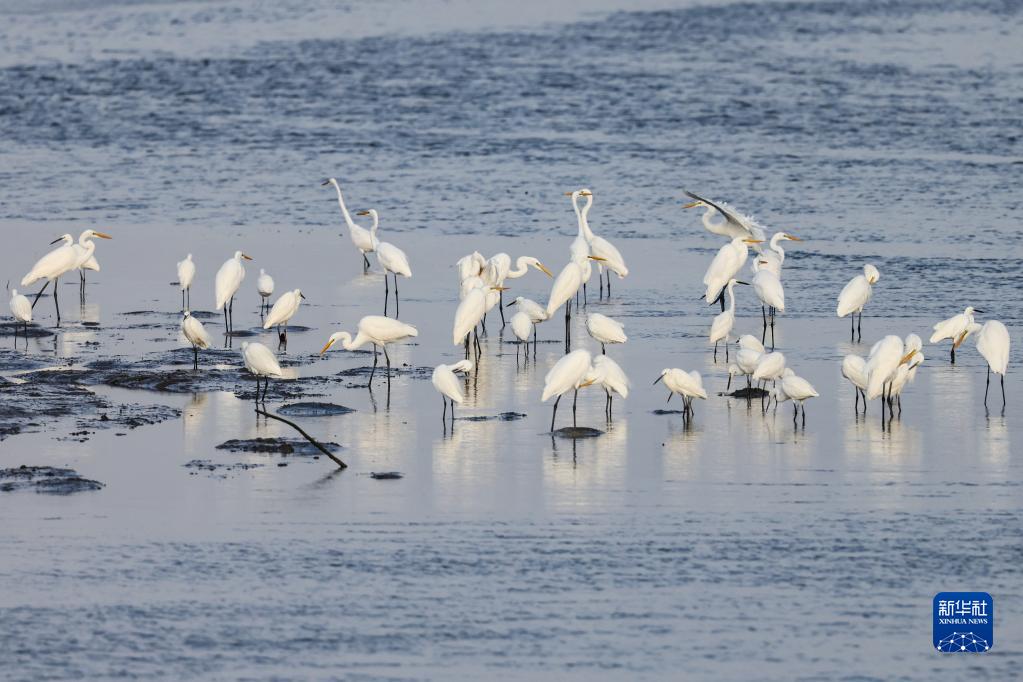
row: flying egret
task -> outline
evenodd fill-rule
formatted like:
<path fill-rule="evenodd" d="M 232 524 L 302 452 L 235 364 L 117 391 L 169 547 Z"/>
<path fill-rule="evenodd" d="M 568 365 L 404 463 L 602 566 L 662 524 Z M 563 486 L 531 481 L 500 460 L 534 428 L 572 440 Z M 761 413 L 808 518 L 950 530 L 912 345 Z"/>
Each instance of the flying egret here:
<path fill-rule="evenodd" d="M 862 338 L 861 327 L 863 309 L 872 296 L 872 287 L 879 279 L 879 272 L 876 267 L 869 263 L 863 266 L 863 273 L 851 279 L 845 286 L 839 295 L 836 312 L 839 319 L 852 313 L 851 324 L 851 336 Z M 856 313 L 859 313 L 859 320 L 856 324 Z"/>
<path fill-rule="evenodd" d="M 613 394 L 619 395 L 624 399 L 628 397 L 630 386 L 629 380 L 623 369 L 611 358 L 604 354 L 593 357 L 590 370 L 585 379 L 599 385 L 606 391 L 605 413 L 608 420 L 612 420 Z"/>
<path fill-rule="evenodd" d="M 864 412 L 866 412 L 867 401 L 865 392 L 867 388 L 869 380 L 866 361 L 863 357 L 853 354 L 849 354 L 843 357 L 841 369 L 842 376 L 854 385 L 855 393 L 855 411 L 859 413 L 859 403 L 860 395 L 863 394 Z"/>
<path fill-rule="evenodd" d="M 395 288 L 395 318 L 399 313 L 398 274 L 408 278 L 412 278 L 412 271 L 406 254 L 398 247 L 388 242 L 377 241 L 375 251 L 378 262 L 384 271 L 385 287 L 385 315 L 386 315 L 389 296 L 388 274 L 393 275 Z M 360 211 L 358 215 L 371 215 L 375 223 L 378 219 L 374 208 L 367 211 Z"/>
<path fill-rule="evenodd" d="M 760 243 L 760 241 L 741 237 L 737 237 L 729 243 L 721 247 L 708 268 L 703 278 L 703 282 L 706 286 L 705 300 L 708 304 L 712 304 L 720 298 L 722 312 L 725 306 L 723 292 L 726 285 L 740 270 L 748 258 L 748 245 Z"/>
<path fill-rule="evenodd" d="M 373 225 L 371 229 L 367 229 L 355 224 L 346 206 L 339 184 L 335 178 L 330 178 L 321 185 L 331 185 L 336 189 L 338 203 L 349 230 L 351 241 L 360 252 L 363 260 L 364 272 L 368 270 L 370 264 L 366 254 L 374 252 L 377 248 L 378 240 L 376 236 L 376 231 L 378 227 L 378 219 L 376 213 L 361 212 L 357 215 L 372 215 Z"/>
<path fill-rule="evenodd" d="M 598 262 L 598 277 L 605 267 L 607 271 L 607 285 L 608 295 L 610 298 L 610 275 L 612 271 L 621 279 L 628 275 L 628 269 L 622 256 L 618 249 L 606 239 L 594 234 L 589 226 L 587 217 L 589 206 L 589 201 L 585 211 L 580 211 L 579 216 L 586 240 L 589 246 L 589 252 Z M 592 192 L 587 189 L 581 189 L 578 194 L 592 198 Z M 603 284 L 601 280 L 601 295 L 603 292 Z M 566 193 L 570 196 L 574 197 L 574 193 Z"/>
<path fill-rule="evenodd" d="M 1007 369 L 1010 347 L 1010 338 L 1007 328 L 1002 322 L 995 320 L 990 320 L 983 325 L 978 334 L 976 344 L 978 350 L 987 362 L 988 366 L 984 405 L 986 406 L 991 371 L 1000 375 L 1001 386 L 1004 409 L 1005 403 L 1004 379 Z"/>
<path fill-rule="evenodd" d="M 269 297 L 273 294 L 275 286 L 274 279 L 261 268 L 260 273 L 257 279 L 257 290 L 260 296 L 260 307 L 261 315 L 264 308 L 270 309 Z"/>
<path fill-rule="evenodd" d="M 378 346 L 383 348 L 387 365 L 387 380 L 389 386 L 390 380 L 391 365 L 386 345 L 418 336 L 418 332 L 415 327 L 385 316 L 370 315 L 362 318 L 358 323 L 357 334 L 353 340 L 350 333 L 343 331 L 333 333 L 320 352 L 321 355 L 327 352 L 336 342 L 341 341 L 342 347 L 346 350 L 354 350 L 367 343 L 372 343 L 374 347 L 374 362 L 369 381 L 371 385 L 378 362 Z"/>
<path fill-rule="evenodd" d="M 669 390 L 668 403 L 674 394 L 678 394 L 682 397 L 684 405 L 683 414 L 683 419 L 687 424 L 693 413 L 692 401 L 697 398 L 707 400 L 707 395 L 702 384 L 700 373 L 694 370 L 688 373 L 678 368 L 665 368 L 654 382 L 655 385 L 662 381 Z"/>
<path fill-rule="evenodd" d="M 225 333 L 230 334 L 233 330 L 233 300 L 245 276 L 245 270 L 241 260 L 252 260 L 252 258 L 240 251 L 236 251 L 232 258 L 228 259 L 220 268 L 216 274 L 215 281 L 215 293 L 216 305 L 215 309 L 219 310 L 223 308 L 225 316 Z"/>
<path fill-rule="evenodd" d="M 177 274 L 178 282 L 182 295 L 182 309 L 185 310 L 190 306 L 190 288 L 194 279 L 196 268 L 192 258 L 192 254 L 190 252 L 184 260 L 177 262 Z M 186 302 L 186 292 L 188 299 L 187 304 Z"/>
<path fill-rule="evenodd" d="M 53 282 L 53 291 L 58 327 L 60 323 L 60 314 L 58 296 L 59 277 L 64 274 L 76 268 L 94 252 L 95 244 L 91 238 L 113 239 L 110 235 L 90 229 L 82 233 L 79 244 L 84 248 L 84 252 L 79 252 L 76 248 L 73 238 L 70 234 L 66 234 L 50 243 L 53 244 L 63 240 L 63 245 L 51 251 L 38 260 L 29 272 L 21 281 L 21 286 L 28 286 L 40 279 L 48 280 L 36 295 L 32 303 L 33 308 L 39 298 L 48 286 Z"/>
<path fill-rule="evenodd" d="M 286 347 L 287 341 L 287 324 L 296 313 L 302 301 L 306 298 L 299 288 L 283 293 L 274 304 L 264 322 L 263 329 L 267 330 L 275 326 L 283 326 L 284 330 L 279 335 L 279 342 Z"/>
<path fill-rule="evenodd" d="M 282 370 L 272 351 L 263 344 L 256 342 L 242 342 L 241 351 L 246 369 L 256 377 L 257 384 L 256 401 L 258 411 L 258 403 L 266 401 L 270 377 L 279 378 L 282 374 Z M 260 400 L 260 391 L 259 387 L 260 377 L 263 377 L 265 381 L 262 400 Z"/>
<path fill-rule="evenodd" d="M 800 238 L 785 232 L 776 232 L 771 238 L 767 249 L 762 250 L 760 254 L 760 260 L 763 262 L 761 266 L 771 271 L 780 278 L 781 276 L 781 271 L 785 258 L 785 252 L 779 243 L 783 240 L 798 241 L 804 241 Z"/>
<path fill-rule="evenodd" d="M 454 409 L 456 404 L 461 405 L 464 400 L 462 385 L 455 373 L 463 372 L 467 373 L 473 370 L 473 362 L 469 360 L 462 360 L 452 364 L 441 364 L 436 366 L 432 374 L 432 383 L 436 390 L 441 393 L 444 406 L 442 414 L 442 423 L 446 417 L 448 401 L 451 401 L 451 419 L 452 425 L 455 418 Z"/>
<path fill-rule="evenodd" d="M 590 255 L 575 257 L 563 268 L 553 282 L 549 299 L 546 309 L 547 319 L 559 308 L 565 305 L 566 346 L 570 345 L 571 300 L 579 289 L 584 279 L 585 268 L 584 264 L 589 260 L 604 261 L 602 257 Z"/>
<path fill-rule="evenodd" d="M 532 267 L 550 277 L 554 275 L 537 258 L 530 256 L 521 256 L 516 259 L 516 269 L 511 268 L 512 262 L 509 254 L 501 252 L 488 259 L 482 274 L 482 278 L 487 285 L 494 286 L 503 286 L 506 279 L 515 279 L 523 277 Z M 505 323 L 503 295 L 498 298 L 501 306 L 500 313 L 503 327 Z"/>
<path fill-rule="evenodd" d="M 595 340 L 601 344 L 602 354 L 606 354 L 605 344 L 619 344 L 627 342 L 627 337 L 625 333 L 623 324 L 609 317 L 599 313 L 589 313 L 586 318 L 586 328 L 590 336 Z"/>
<path fill-rule="evenodd" d="M 811 398 L 818 397 L 819 393 L 807 380 L 796 375 L 791 368 L 786 368 L 778 385 L 773 392 L 776 402 L 793 401 L 794 411 L 793 422 L 796 423 L 796 416 L 801 410 L 802 414 L 802 423 L 805 427 L 805 401 Z"/>
<path fill-rule="evenodd" d="M 24 324 L 26 343 L 28 338 L 28 328 L 32 318 L 32 307 L 27 298 L 23 295 L 19 294 L 17 290 L 12 290 L 10 302 L 10 308 L 15 320 L 16 326 L 19 322 Z M 15 325 L 15 345 L 16 339 L 17 328 Z"/>
<path fill-rule="evenodd" d="M 552 396 L 557 396 L 552 413 L 551 432 L 554 432 L 556 413 L 561 396 L 570 390 L 574 390 L 573 407 L 573 427 L 576 426 L 576 410 L 578 389 L 593 384 L 595 379 L 587 377 L 591 367 L 592 357 L 589 351 L 583 349 L 579 349 L 568 353 L 560 359 L 556 363 L 546 375 L 541 401 L 545 402 Z"/>
<path fill-rule="evenodd" d="M 524 344 L 525 351 L 528 357 L 529 343 L 530 336 L 534 334 L 534 324 L 528 314 L 520 310 L 513 315 L 510 321 L 510 325 L 515 336 L 521 344 Z M 516 352 L 518 357 L 518 346 Z M 535 344 L 534 346 L 534 354 L 535 352 Z"/>
<path fill-rule="evenodd" d="M 725 202 L 715 202 L 701 197 L 687 190 L 683 190 L 688 197 L 695 200 L 683 206 L 684 209 L 704 207 L 707 209 L 703 216 L 703 225 L 709 232 L 732 239 L 739 238 L 746 238 L 762 242 L 765 238 L 765 231 L 756 221 L 753 217 L 740 214 Z M 714 222 L 712 218 L 716 212 L 725 219 L 721 222 Z"/>
<path fill-rule="evenodd" d="M 985 312 L 971 307 L 966 307 L 964 312 L 942 321 L 934 325 L 934 332 L 930 338 L 930 343 L 934 344 L 947 338 L 952 339 L 953 343 L 951 351 L 951 363 L 955 364 L 955 351 L 972 332 L 979 331 L 980 327 L 974 321 L 974 313 L 981 313 Z"/>
<path fill-rule="evenodd" d="M 785 312 L 785 299 L 784 290 L 779 277 L 776 273 L 767 267 L 767 262 L 758 257 L 754 263 L 754 274 L 752 280 L 752 285 L 756 294 L 762 303 L 763 329 L 762 339 L 766 339 L 767 326 L 769 322 L 772 336 L 772 350 L 775 345 L 775 336 L 774 332 L 776 311 Z"/>
<path fill-rule="evenodd" d="M 91 237 L 89 229 L 80 234 L 78 243 L 73 245 L 80 260 L 77 266 L 80 276 L 80 296 L 84 301 L 85 293 L 85 270 L 90 270 L 98 272 L 101 270 L 100 266 L 95 256 L 94 251 L 87 253 L 86 250 L 85 240 Z"/>
<path fill-rule="evenodd" d="M 499 298 L 499 287 L 486 287 L 480 279 L 477 285 L 472 288 L 461 301 L 456 310 L 453 326 L 453 344 L 457 346 L 464 343 L 467 359 L 469 352 L 469 336 L 481 321 L 487 310 L 488 303 Z M 475 340 L 477 350 L 481 351 L 478 345 L 478 335 Z"/>
<path fill-rule="evenodd" d="M 728 307 L 714 318 L 709 335 L 709 342 L 714 344 L 714 361 L 716 362 L 718 343 L 723 340 L 725 342 L 726 356 L 726 363 L 729 359 L 728 351 L 729 337 L 734 326 L 735 318 L 735 298 L 733 289 L 736 284 L 746 284 L 748 283 L 731 278 L 726 287 L 726 291 L 729 301 Z"/>
<path fill-rule="evenodd" d="M 183 314 L 181 325 L 181 329 L 184 336 L 193 347 L 194 355 L 193 369 L 198 370 L 198 349 L 207 349 L 212 345 L 212 341 L 202 322 L 191 315 L 190 311 L 186 309 Z"/>

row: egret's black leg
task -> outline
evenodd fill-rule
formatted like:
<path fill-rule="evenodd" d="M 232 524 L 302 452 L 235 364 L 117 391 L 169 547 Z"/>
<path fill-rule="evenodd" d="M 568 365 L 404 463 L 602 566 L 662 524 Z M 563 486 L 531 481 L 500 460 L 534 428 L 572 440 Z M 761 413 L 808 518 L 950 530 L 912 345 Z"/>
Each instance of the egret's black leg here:
<path fill-rule="evenodd" d="M 586 282 L 584 282 L 582 287 L 583 293 L 583 305 L 586 306 L 587 304 L 587 295 Z"/>
<path fill-rule="evenodd" d="M 395 317 L 398 318 L 399 314 L 399 304 L 398 281 L 398 277 L 397 273 L 394 274 L 395 294 Z"/>
<path fill-rule="evenodd" d="M 186 308 L 186 304 L 185 289 L 181 289 L 182 301 L 182 310 L 183 312 Z"/>
<path fill-rule="evenodd" d="M 447 398 L 442 395 L 443 408 L 442 417 L 442 422 L 446 422 L 447 412 Z"/>
<path fill-rule="evenodd" d="M 559 395 L 555 402 L 553 406 L 552 418 L 551 427 L 551 432 L 553 433 L 555 429 L 555 423 L 556 413 L 561 396 Z"/>
<path fill-rule="evenodd" d="M 730 373 L 728 376 L 728 381 L 726 387 L 726 392 L 730 390 L 730 385 L 732 380 L 732 376 Z"/>
<path fill-rule="evenodd" d="M 984 400 L 985 408 L 987 405 L 988 392 L 990 380 L 990 365 L 987 370 L 986 381 Z"/>
<path fill-rule="evenodd" d="M 611 295 L 611 271 L 607 269 L 607 293 L 609 299 Z M 722 300 L 722 306 L 723 304 L 723 298 Z"/>
<path fill-rule="evenodd" d="M 390 383 L 391 365 L 388 352 L 384 344 L 383 349 L 387 366 L 387 379 L 389 385 Z"/>
<path fill-rule="evenodd" d="M 1004 373 L 1000 378 L 1001 389 L 1003 400 L 1003 409 L 1006 403 L 1004 385 Z M 26 341 L 27 339 L 27 324 L 26 326 Z"/>
<path fill-rule="evenodd" d="M 599 299 L 603 299 L 604 294 L 603 281 L 602 274 L 601 276 L 599 272 L 598 274 L 599 290 Z"/>
<path fill-rule="evenodd" d="M 36 303 L 40 297 L 49 285 L 51 281 L 47 280 L 42 287 L 35 297 L 32 304 L 32 309 L 34 309 Z"/>
<path fill-rule="evenodd" d="M 576 409 L 577 405 L 578 389 L 575 389 L 574 393 L 573 404 L 573 427 L 577 427 L 576 416 Z"/>
<path fill-rule="evenodd" d="M 802 426 L 805 427 L 805 404 L 804 404 L 801 409 L 802 415 Z"/>
<path fill-rule="evenodd" d="M 726 338 L 725 348 L 726 352 L 726 363 L 728 363 L 730 359 L 729 356 L 729 345 L 727 337 Z"/>
<path fill-rule="evenodd" d="M 503 290 L 499 292 L 499 306 L 502 323 L 501 329 L 503 330 L 506 326 L 505 317 L 503 312 L 504 308 L 503 297 Z"/>
<path fill-rule="evenodd" d="M 954 342 L 951 351 L 951 364 L 955 364 L 955 347 Z"/>
<path fill-rule="evenodd" d="M 862 309 L 858 315 L 857 330 L 857 340 L 860 341 L 862 340 L 862 332 L 861 328 L 862 322 Z"/>
<path fill-rule="evenodd" d="M 384 273 L 385 277 L 385 305 L 384 314 L 386 317 L 388 311 L 389 291 L 389 285 L 388 274 L 386 269 Z"/>
<path fill-rule="evenodd" d="M 854 409 L 857 414 L 859 413 L 859 391 L 858 387 L 854 387 L 855 403 Z"/>
<path fill-rule="evenodd" d="M 371 375 L 369 379 L 369 383 L 371 384 L 373 379 L 378 362 L 378 349 L 376 344 L 373 344 L 374 350 L 374 358 L 373 367 L 371 371 Z"/>
<path fill-rule="evenodd" d="M 193 345 L 194 357 L 193 369 L 196 370 L 198 369 L 198 346 Z"/>
<path fill-rule="evenodd" d="M 59 278 L 54 278 L 54 298 L 56 311 L 57 321 L 57 326 L 59 326 L 61 320 L 59 306 L 58 296 L 58 292 Z"/>

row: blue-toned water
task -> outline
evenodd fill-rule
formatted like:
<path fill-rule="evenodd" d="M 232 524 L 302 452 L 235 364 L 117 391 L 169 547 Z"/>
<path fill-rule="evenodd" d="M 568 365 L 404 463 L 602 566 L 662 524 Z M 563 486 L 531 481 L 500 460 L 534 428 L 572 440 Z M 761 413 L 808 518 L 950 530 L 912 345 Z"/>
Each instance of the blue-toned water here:
<path fill-rule="evenodd" d="M 1023 2 L 809 2 L 474 3 L 466 2 L 105 2 L 101 0 L 17 0 L 0 7 L 0 278 L 15 284 L 53 237 L 96 225 L 116 236 L 101 245 L 87 305 L 74 303 L 75 281 L 60 289 L 69 324 L 53 338 L 30 339 L 28 355 L 36 365 L 85 367 L 98 360 L 180 362 L 173 264 L 191 250 L 200 266 L 193 307 L 211 309 L 212 272 L 237 247 L 255 256 L 235 313 L 243 328 L 257 325 L 254 266 L 307 293 L 288 352 L 298 375 L 325 377 L 317 397 L 355 407 L 354 414 L 302 421 L 317 436 L 340 443 L 351 469 L 335 474 L 321 461 L 230 454 L 213 447 L 230 438 L 289 435 L 228 391 L 172 395 L 94 387 L 111 404 L 147 401 L 182 409 L 181 418 L 128 431 L 96 429 L 86 418 L 42 421 L 0 442 L 0 466 L 68 465 L 107 487 L 64 498 L 0 492 L 0 676 L 13 679 L 136 678 L 295 679 L 1011 679 L 1019 668 L 1023 617 L 1018 404 L 1021 245 Z M 445 433 L 427 368 L 458 357 L 449 335 L 457 294 L 451 262 L 471 250 L 536 255 L 555 271 L 565 262 L 576 222 L 564 192 L 582 185 L 596 193 L 590 225 L 619 246 L 633 270 L 610 301 L 589 305 L 625 322 L 630 341 L 609 351 L 632 377 L 633 391 L 605 424 L 602 394 L 580 394 L 580 423 L 608 430 L 590 442 L 549 438 L 550 406 L 539 401 L 544 374 L 563 352 L 559 343 L 541 344 L 537 360 L 522 364 L 493 322 L 462 415 L 528 414 L 519 422 L 461 422 Z M 697 302 L 703 269 L 719 242 L 684 205 L 683 187 L 725 200 L 806 241 L 791 244 L 784 277 L 789 307 L 779 324 L 779 347 L 822 394 L 808 404 L 806 429 L 793 426 L 789 404 L 774 413 L 718 396 L 727 378 L 705 345 L 713 310 Z M 1006 412 L 983 409 L 984 366 L 970 339 L 953 367 L 945 345 L 924 347 L 928 359 L 906 397 L 902 419 L 883 429 L 876 405 L 858 419 L 837 362 L 886 333 L 919 333 L 970 304 L 1007 323 L 1013 336 Z M 334 373 L 367 365 L 369 356 L 319 351 L 330 332 L 380 310 L 381 276 L 362 276 L 326 177 L 340 178 L 351 206 L 381 211 L 381 233 L 410 252 L 415 277 L 402 283 L 402 319 L 420 327 L 416 343 L 390 351 L 409 371 L 395 380 L 389 399 Z M 997 601 L 996 646 L 984 656 L 938 656 L 930 645 L 931 599 L 938 590 L 988 590 Z M 848 342 L 847 321 L 834 319 L 834 296 L 868 259 L 883 273 L 864 321 L 864 345 Z M 672 365 L 702 371 L 710 396 L 687 429 L 652 379 Z M 196 458 L 265 465 L 207 477 L 182 467 Z M 760 333 L 760 310 L 749 291 L 741 292 L 738 330 Z M 508 293 L 544 300 L 549 281 L 533 272 Z M 0 376 L 15 380 L 25 353 L 4 351 Z M 207 354 L 205 366 L 237 369 L 237 353 Z M 401 481 L 374 481 L 369 471 L 402 470 Z M 52 325 L 52 300 L 36 307 L 39 323 Z M 541 327 L 541 339 L 561 338 L 558 320 Z"/>

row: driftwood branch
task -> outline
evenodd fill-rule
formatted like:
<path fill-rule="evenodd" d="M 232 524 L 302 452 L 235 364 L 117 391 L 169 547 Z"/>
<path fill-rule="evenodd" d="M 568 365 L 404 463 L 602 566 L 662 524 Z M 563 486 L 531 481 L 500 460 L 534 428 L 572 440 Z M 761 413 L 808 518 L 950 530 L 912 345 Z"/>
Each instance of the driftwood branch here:
<path fill-rule="evenodd" d="M 274 414 L 270 413 L 264 409 L 256 409 L 257 414 L 280 421 L 292 427 L 297 431 L 314 446 L 333 461 L 341 469 L 348 468 L 345 463 L 307 433 L 303 429 L 293 422 Z"/>

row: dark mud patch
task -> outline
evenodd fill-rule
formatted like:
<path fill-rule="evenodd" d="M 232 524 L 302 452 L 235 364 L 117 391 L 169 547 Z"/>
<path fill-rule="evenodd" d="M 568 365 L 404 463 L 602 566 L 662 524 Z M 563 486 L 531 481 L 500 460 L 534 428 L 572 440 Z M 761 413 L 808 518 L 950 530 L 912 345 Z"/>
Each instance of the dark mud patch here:
<path fill-rule="evenodd" d="M 246 471 L 265 466 L 259 463 L 246 463 L 242 462 L 232 463 L 215 463 L 210 460 L 193 459 L 182 466 L 189 469 L 189 474 L 194 476 L 205 473 L 211 477 L 226 478 L 228 473 L 239 471 Z"/>
<path fill-rule="evenodd" d="M 180 321 L 182 314 L 181 310 L 164 311 L 138 310 L 120 313 L 121 316 L 132 317 L 140 317 L 144 316 L 157 317 L 176 320 Z M 200 320 L 217 319 L 221 319 L 223 316 L 222 312 L 207 311 L 201 310 L 191 310 L 190 314 Z"/>
<path fill-rule="evenodd" d="M 121 404 L 91 420 L 79 420 L 79 427 L 108 428 L 116 426 L 131 429 L 158 424 L 171 419 L 178 419 L 181 415 L 181 410 L 170 406 L 154 404 Z"/>
<path fill-rule="evenodd" d="M 560 438 L 573 439 L 581 439 L 597 437 L 605 433 L 601 430 L 589 427 L 564 427 L 555 431 L 552 433 Z"/>
<path fill-rule="evenodd" d="M 371 478 L 377 480 L 397 480 L 403 478 L 403 474 L 399 472 L 393 471 L 388 472 L 371 472 L 370 475 Z"/>
<path fill-rule="evenodd" d="M 755 388 L 743 388 L 730 393 L 724 392 L 718 393 L 719 396 L 730 397 L 745 399 L 759 399 L 769 396 L 769 392 L 761 388 L 753 387 Z"/>
<path fill-rule="evenodd" d="M 372 373 L 375 381 L 382 379 L 386 380 L 387 372 L 386 364 L 381 361 L 373 375 L 373 366 L 355 367 L 338 372 L 333 376 L 345 378 L 363 377 L 368 379 Z M 433 367 L 415 367 L 403 364 L 404 365 L 391 365 L 391 377 L 410 377 L 416 379 L 428 379 L 432 377 Z"/>
<path fill-rule="evenodd" d="M 332 403 L 318 402 L 301 402 L 283 405 L 277 409 L 277 413 L 281 415 L 295 417 L 318 417 L 342 415 L 351 413 L 357 411 L 352 408 L 345 406 Z"/>
<path fill-rule="evenodd" d="M 683 410 L 654 409 L 651 414 L 660 415 L 679 415 L 683 414 Z"/>
<path fill-rule="evenodd" d="M 49 329 L 44 328 L 31 322 L 27 329 L 20 323 L 16 324 L 8 321 L 0 324 L 0 336 L 15 336 L 23 338 L 27 335 L 28 338 L 44 338 L 54 336 L 54 332 Z"/>
<path fill-rule="evenodd" d="M 526 418 L 527 414 L 514 412 L 503 412 L 496 415 L 484 415 L 460 417 L 455 417 L 456 421 L 480 422 L 495 421 L 505 421 L 503 422 L 515 421 Z"/>
<path fill-rule="evenodd" d="M 29 466 L 23 465 L 19 467 L 0 470 L 0 492 L 9 492 L 23 490 L 46 494 L 66 495 L 79 492 L 99 490 L 105 487 L 103 483 L 82 477 L 72 469 L 41 466 Z"/>
<path fill-rule="evenodd" d="M 233 452 L 239 452 L 320 457 L 323 453 L 312 444 L 305 440 L 280 438 L 256 438 L 254 439 L 231 439 L 216 446 L 217 449 Z M 333 453 L 338 452 L 343 449 L 339 444 L 331 442 L 324 442 L 320 444 Z"/>

